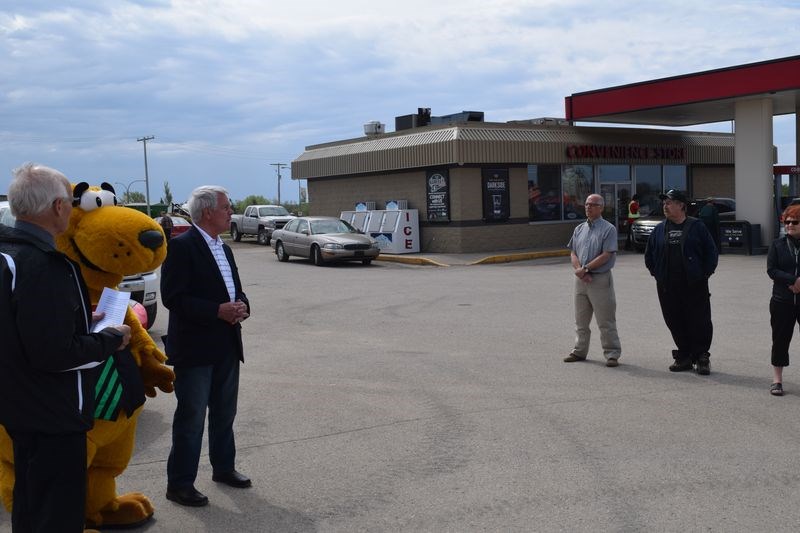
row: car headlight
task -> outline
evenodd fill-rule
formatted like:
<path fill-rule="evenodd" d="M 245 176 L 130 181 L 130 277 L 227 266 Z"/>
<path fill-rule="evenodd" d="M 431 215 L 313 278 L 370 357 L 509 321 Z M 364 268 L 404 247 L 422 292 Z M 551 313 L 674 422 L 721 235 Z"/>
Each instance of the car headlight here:
<path fill-rule="evenodd" d="M 323 244 L 323 249 L 342 249 L 344 248 L 342 244 L 334 243 L 327 243 Z"/>
<path fill-rule="evenodd" d="M 370 247 L 375 249 L 379 249 L 380 247 L 379 243 L 377 241 L 373 241 L 370 243 Z"/>

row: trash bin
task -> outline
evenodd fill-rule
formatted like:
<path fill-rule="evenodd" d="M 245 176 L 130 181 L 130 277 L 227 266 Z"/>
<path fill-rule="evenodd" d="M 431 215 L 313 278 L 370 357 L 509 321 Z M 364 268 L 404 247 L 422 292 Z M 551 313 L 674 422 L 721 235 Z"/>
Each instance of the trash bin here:
<path fill-rule="evenodd" d="M 742 220 L 720 222 L 721 244 L 720 254 L 738 254 L 751 255 L 754 253 L 762 253 L 760 224 L 751 224 L 750 222 Z"/>

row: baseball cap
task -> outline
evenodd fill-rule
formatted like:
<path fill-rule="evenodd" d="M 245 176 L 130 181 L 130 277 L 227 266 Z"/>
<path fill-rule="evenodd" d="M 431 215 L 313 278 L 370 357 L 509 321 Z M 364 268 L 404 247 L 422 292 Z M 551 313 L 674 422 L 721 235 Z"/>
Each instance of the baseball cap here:
<path fill-rule="evenodd" d="M 686 197 L 681 191 L 674 189 L 670 189 L 664 193 L 659 195 L 659 200 L 664 200 L 668 199 L 686 204 L 689 202 Z"/>

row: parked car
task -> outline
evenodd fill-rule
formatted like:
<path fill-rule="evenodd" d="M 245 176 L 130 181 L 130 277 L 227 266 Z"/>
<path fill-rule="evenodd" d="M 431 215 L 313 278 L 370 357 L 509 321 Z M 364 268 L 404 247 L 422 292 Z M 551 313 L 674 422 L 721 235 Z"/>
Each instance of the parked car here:
<path fill-rule="evenodd" d="M 274 249 L 278 259 L 283 262 L 288 261 L 290 256 L 309 258 L 317 265 L 338 261 L 360 261 L 365 265 L 369 265 L 373 259 L 379 255 L 380 249 L 378 242 L 374 239 L 361 233 L 348 223 L 335 217 L 300 217 L 290 221 L 281 229 L 275 230 L 272 237 Z"/>
<path fill-rule="evenodd" d="M 157 315 L 158 305 L 158 294 L 160 286 L 158 270 L 131 275 L 124 278 L 117 288 L 122 291 L 130 292 L 132 300 L 138 302 L 144 306 L 147 316 L 147 328 L 149 329 L 154 323 Z M 4 206 L 0 205 L 0 223 L 9 226 L 14 224 L 15 218 L 11 213 L 10 209 L 3 210 Z"/>
<path fill-rule="evenodd" d="M 0 223 L 7 225 L 11 225 L 13 222 L 13 218 L 10 213 L 9 201 L 0 201 Z M 7 220 L 5 215 L 8 211 L 8 218 Z"/>
<path fill-rule="evenodd" d="M 191 228 L 191 223 L 185 219 L 185 218 L 173 215 L 166 215 L 170 217 L 173 223 L 173 228 L 171 234 L 171 238 L 175 237 L 187 231 Z M 159 216 L 155 218 L 156 222 L 160 224 L 163 217 Z"/>
<path fill-rule="evenodd" d="M 631 229 L 634 247 L 638 251 L 644 251 L 650 235 L 655 227 L 665 218 L 660 206 L 658 210 L 650 215 L 641 217 L 632 224 Z M 730 198 L 719 198 L 715 197 L 692 200 L 687 207 L 687 215 L 696 217 L 700 209 L 712 199 L 717 207 L 721 221 L 731 221 L 736 219 L 736 207 L 735 200 Z"/>
<path fill-rule="evenodd" d="M 250 205 L 245 208 L 244 215 L 235 214 L 231 216 L 230 232 L 234 241 L 239 242 L 244 235 L 257 235 L 257 242 L 262 245 L 269 245 L 274 231 L 283 227 L 286 223 L 295 218 L 281 205 Z"/>

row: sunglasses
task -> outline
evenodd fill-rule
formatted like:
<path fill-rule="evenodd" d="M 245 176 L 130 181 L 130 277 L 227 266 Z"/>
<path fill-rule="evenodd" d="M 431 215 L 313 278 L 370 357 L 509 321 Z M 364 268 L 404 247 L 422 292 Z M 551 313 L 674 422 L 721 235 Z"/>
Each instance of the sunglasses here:
<path fill-rule="evenodd" d="M 793 226 L 797 225 L 800 221 L 796 220 L 784 220 L 783 223 L 785 225 L 791 225 Z"/>

